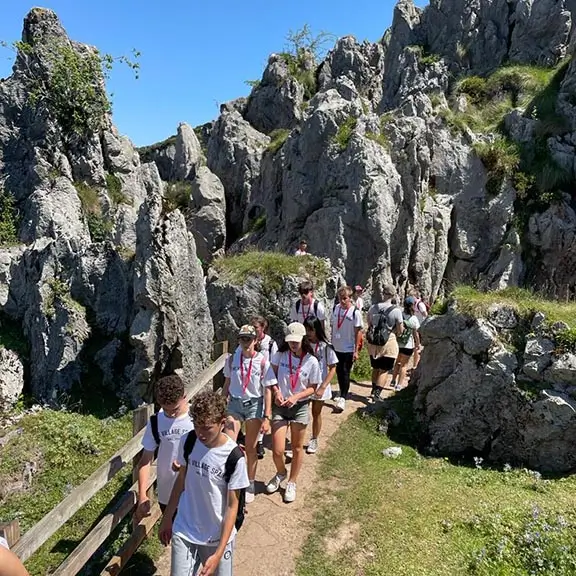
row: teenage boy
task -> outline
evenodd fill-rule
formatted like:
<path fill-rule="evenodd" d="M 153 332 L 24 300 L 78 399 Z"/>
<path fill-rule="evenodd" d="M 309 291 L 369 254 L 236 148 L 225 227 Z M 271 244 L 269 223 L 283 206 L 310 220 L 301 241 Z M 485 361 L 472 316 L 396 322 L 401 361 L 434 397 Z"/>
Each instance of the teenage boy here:
<path fill-rule="evenodd" d="M 233 440 L 223 432 L 226 419 L 227 406 L 225 398 L 215 392 L 203 392 L 194 397 L 190 411 L 195 429 L 182 439 L 178 454 L 179 474 L 173 488 L 168 505 L 160 526 L 160 541 L 167 546 L 172 540 L 172 557 L 171 576 L 233 576 L 233 548 L 236 531 L 235 525 L 239 509 L 241 491 L 249 486 L 246 462 L 241 450 Z M 233 471 L 229 471 L 231 460 L 234 464 Z M 179 512 L 173 522 L 175 510 Z"/>
<path fill-rule="evenodd" d="M 138 474 L 138 504 L 135 514 L 135 518 L 137 522 L 150 513 L 151 504 L 147 495 L 147 488 L 151 464 L 154 459 L 156 449 L 158 449 L 157 476 L 158 500 L 162 512 L 166 509 L 174 483 L 178 474 L 177 456 L 180 439 L 194 427 L 188 412 L 188 404 L 185 397 L 185 387 L 181 378 L 177 375 L 169 375 L 159 379 L 155 386 L 155 397 L 157 402 L 161 407 L 160 411 L 149 419 L 142 442 L 143 452 L 139 463 Z"/>
<path fill-rule="evenodd" d="M 304 256 L 308 255 L 307 249 L 308 247 L 307 241 L 303 240 L 301 240 L 298 248 L 295 252 L 295 256 Z"/>
<path fill-rule="evenodd" d="M 332 344 L 338 359 L 336 372 L 340 391 L 340 395 L 336 400 L 336 409 L 341 412 L 345 409 L 345 401 L 348 395 L 350 384 L 350 374 L 353 363 L 357 360 L 361 345 L 363 324 L 361 313 L 352 303 L 351 298 L 353 292 L 350 286 L 342 286 L 337 292 L 339 303 L 335 306 L 332 316 Z"/>
<path fill-rule="evenodd" d="M 321 302 L 314 298 L 314 288 L 312 282 L 309 281 L 305 281 L 299 284 L 298 289 L 300 295 L 299 299 L 293 302 L 290 312 L 290 322 L 298 322 L 303 324 L 308 317 L 313 316 L 317 317 L 321 322 L 324 329 L 326 316 L 324 307 Z"/>

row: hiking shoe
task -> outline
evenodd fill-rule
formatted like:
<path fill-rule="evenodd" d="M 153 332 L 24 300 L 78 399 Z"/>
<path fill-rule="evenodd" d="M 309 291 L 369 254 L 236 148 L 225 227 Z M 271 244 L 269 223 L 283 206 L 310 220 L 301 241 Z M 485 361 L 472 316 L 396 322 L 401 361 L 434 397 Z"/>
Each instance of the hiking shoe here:
<path fill-rule="evenodd" d="M 263 459 L 265 455 L 263 444 L 262 442 L 258 442 L 257 447 L 257 456 L 259 460 Z"/>
<path fill-rule="evenodd" d="M 285 492 L 284 495 L 284 502 L 286 503 L 290 503 L 295 501 L 296 497 L 296 483 L 294 482 L 288 482 L 286 486 Z"/>
<path fill-rule="evenodd" d="M 245 501 L 246 503 L 250 503 L 254 501 L 255 497 L 255 486 L 254 481 L 251 481 L 248 488 L 246 489 L 245 496 Z"/>
<path fill-rule="evenodd" d="M 268 483 L 266 486 L 266 493 L 270 494 L 274 493 L 279 490 L 281 484 L 286 478 L 286 474 L 279 474 L 277 473 Z"/>
<path fill-rule="evenodd" d="M 372 398 L 374 402 L 377 402 L 381 400 L 381 396 L 383 389 L 379 387 L 377 387 L 372 395 Z"/>
<path fill-rule="evenodd" d="M 318 441 L 316 438 L 312 438 L 309 442 L 306 452 L 309 454 L 314 454 L 317 452 L 318 448 Z"/>
<path fill-rule="evenodd" d="M 286 460 L 292 460 L 293 458 L 293 451 L 291 450 L 285 450 L 284 455 Z"/>
<path fill-rule="evenodd" d="M 342 397 L 338 397 L 335 402 L 336 408 L 339 412 L 343 412 L 345 409 L 345 399 Z"/>

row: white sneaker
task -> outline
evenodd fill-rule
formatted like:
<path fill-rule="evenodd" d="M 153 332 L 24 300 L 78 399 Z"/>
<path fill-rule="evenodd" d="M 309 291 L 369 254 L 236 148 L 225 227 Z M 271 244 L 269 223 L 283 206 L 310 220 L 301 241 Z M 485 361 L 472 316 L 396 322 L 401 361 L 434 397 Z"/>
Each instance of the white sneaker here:
<path fill-rule="evenodd" d="M 286 486 L 285 492 L 284 495 L 284 502 L 289 503 L 294 502 L 296 498 L 296 483 L 294 482 L 288 482 Z"/>
<path fill-rule="evenodd" d="M 252 503 L 255 499 L 255 486 L 253 481 L 251 481 L 249 486 L 246 490 L 245 495 L 245 502 L 248 503 Z"/>
<path fill-rule="evenodd" d="M 345 410 L 345 404 L 346 406 L 345 399 L 342 397 L 338 397 L 335 402 L 337 410 L 341 412 Z"/>
<path fill-rule="evenodd" d="M 293 451 L 291 450 L 285 450 L 284 454 L 286 459 L 288 459 L 292 460 L 293 458 Z"/>
<path fill-rule="evenodd" d="M 317 452 L 318 448 L 318 441 L 316 438 L 312 438 L 309 442 L 306 450 L 308 454 L 314 454 Z"/>
<path fill-rule="evenodd" d="M 266 486 L 266 490 L 268 494 L 272 494 L 279 490 L 281 483 L 286 479 L 286 475 L 279 474 L 277 473 L 268 483 Z"/>

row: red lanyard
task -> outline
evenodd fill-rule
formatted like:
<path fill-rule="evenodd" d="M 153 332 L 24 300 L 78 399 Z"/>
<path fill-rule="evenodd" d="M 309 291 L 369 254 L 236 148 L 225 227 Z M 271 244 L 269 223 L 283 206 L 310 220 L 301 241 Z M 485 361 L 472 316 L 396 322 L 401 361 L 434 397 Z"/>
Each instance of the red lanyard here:
<path fill-rule="evenodd" d="M 242 390 L 244 395 L 248 386 L 250 382 L 252 369 L 253 357 L 255 356 L 251 356 L 246 378 L 244 378 L 244 367 L 243 365 L 244 357 L 241 351 L 240 356 L 240 368 L 241 372 Z"/>
<path fill-rule="evenodd" d="M 312 305 L 312 301 L 308 306 L 308 310 L 306 313 L 304 305 L 305 304 L 301 303 L 301 308 L 303 320 L 303 322 L 306 320 L 309 314 Z"/>
<path fill-rule="evenodd" d="M 317 342 L 315 346 L 315 355 L 317 358 L 318 354 L 318 351 L 320 342 Z"/>
<path fill-rule="evenodd" d="M 300 374 L 300 372 L 303 360 L 305 358 L 306 354 L 302 357 L 301 355 L 299 362 L 296 372 L 293 376 L 292 371 L 292 354 L 289 350 L 289 363 L 290 383 L 292 392 L 294 392 L 297 386 Z"/>
<path fill-rule="evenodd" d="M 347 315 L 348 309 L 345 309 L 344 312 L 342 319 L 340 319 L 340 313 L 342 309 L 341 306 L 339 310 L 338 311 L 337 328 L 339 331 L 342 326 Z"/>

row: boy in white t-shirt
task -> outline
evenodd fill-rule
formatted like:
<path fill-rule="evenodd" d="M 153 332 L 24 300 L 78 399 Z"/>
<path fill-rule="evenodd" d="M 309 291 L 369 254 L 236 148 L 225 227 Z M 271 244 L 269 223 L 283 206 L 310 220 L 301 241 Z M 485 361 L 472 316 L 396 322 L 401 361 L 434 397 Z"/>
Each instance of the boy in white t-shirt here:
<path fill-rule="evenodd" d="M 300 295 L 299 299 L 294 301 L 290 310 L 290 322 L 296 322 L 303 323 L 309 317 L 314 316 L 320 320 L 324 329 L 326 316 L 325 309 L 322 303 L 314 298 L 314 288 L 312 282 L 308 281 L 305 281 L 299 284 L 298 289 Z"/>
<path fill-rule="evenodd" d="M 167 546 L 172 540 L 172 555 L 171 576 L 189 576 L 198 575 L 233 576 L 233 552 L 237 518 L 240 510 L 242 492 L 249 484 L 245 459 L 237 444 L 223 432 L 226 419 L 226 400 L 219 394 L 209 391 L 194 396 L 190 412 L 196 428 L 181 440 L 177 461 L 181 468 L 172 491 L 168 505 L 160 526 L 160 541 Z M 228 470 L 232 457 L 233 471 Z"/>
<path fill-rule="evenodd" d="M 135 514 L 135 518 L 137 522 L 149 514 L 151 505 L 147 495 L 147 488 L 151 464 L 154 459 L 156 449 L 158 449 L 157 476 L 158 500 L 161 510 L 165 511 L 179 467 L 176 462 L 180 440 L 182 436 L 193 429 L 193 424 L 188 412 L 188 403 L 185 397 L 185 388 L 182 379 L 177 375 L 171 375 L 160 378 L 155 385 L 155 397 L 162 410 L 150 418 L 142 441 L 143 451 L 139 464 L 138 473 L 138 504 Z"/>

